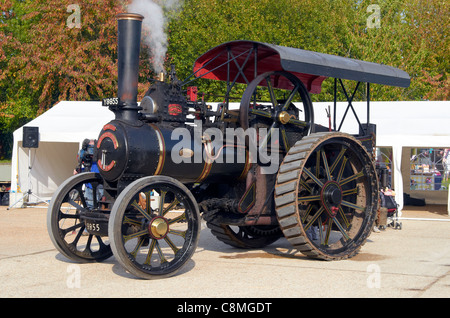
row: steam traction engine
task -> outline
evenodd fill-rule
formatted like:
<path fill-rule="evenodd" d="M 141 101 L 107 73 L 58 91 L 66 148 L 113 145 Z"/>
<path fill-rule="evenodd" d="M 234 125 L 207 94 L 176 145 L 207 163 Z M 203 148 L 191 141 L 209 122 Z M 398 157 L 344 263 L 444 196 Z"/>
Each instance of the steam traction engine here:
<path fill-rule="evenodd" d="M 196 88 L 190 87 L 185 92 L 173 69 L 167 81 L 154 81 L 138 106 L 137 92 L 140 38 L 142 16 L 135 14 L 119 14 L 118 21 L 118 97 L 103 101 L 115 114 L 115 119 L 105 125 L 99 135 L 94 156 L 100 172 L 78 174 L 67 179 L 59 188 L 52 199 L 48 214 L 48 232 L 57 249 L 71 260 L 82 262 L 102 261 L 113 255 L 130 273 L 143 278 L 157 278 L 171 276 L 178 272 L 194 253 L 199 237 L 202 216 L 213 235 L 226 244 L 242 248 L 261 248 L 284 236 L 293 246 L 307 256 L 327 260 L 345 259 L 356 254 L 369 236 L 377 211 L 378 181 L 371 154 L 374 145 L 375 129 L 369 122 L 369 111 L 366 124 L 358 122 L 360 134 L 356 137 L 340 132 L 334 116 L 334 126 L 325 127 L 315 124 L 312 104 L 309 93 L 319 93 L 324 78 L 335 77 L 335 92 L 339 83 L 348 98 L 348 112 L 354 95 L 348 96 L 341 78 L 366 83 L 370 93 L 369 83 L 408 87 L 410 77 L 400 70 L 387 66 L 297 49 L 249 41 L 235 41 L 222 44 L 205 53 L 195 61 L 193 76 L 224 81 L 228 85 L 224 102 L 214 109 L 196 97 Z M 230 109 L 230 92 L 234 86 L 246 84 L 238 109 Z"/>

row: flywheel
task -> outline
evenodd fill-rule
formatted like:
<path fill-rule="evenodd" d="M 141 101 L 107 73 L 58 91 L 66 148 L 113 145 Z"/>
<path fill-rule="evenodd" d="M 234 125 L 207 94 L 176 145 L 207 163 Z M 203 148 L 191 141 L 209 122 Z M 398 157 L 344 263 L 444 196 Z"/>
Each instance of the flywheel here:
<path fill-rule="evenodd" d="M 282 232 L 293 247 L 309 257 L 327 260 L 335 260 L 348 258 L 356 255 L 370 234 L 376 217 L 378 200 L 378 181 L 376 172 L 371 158 L 359 141 L 347 134 L 336 132 L 312 133 L 299 141 L 291 148 L 280 166 L 275 187 L 275 197 L 276 213 Z"/>

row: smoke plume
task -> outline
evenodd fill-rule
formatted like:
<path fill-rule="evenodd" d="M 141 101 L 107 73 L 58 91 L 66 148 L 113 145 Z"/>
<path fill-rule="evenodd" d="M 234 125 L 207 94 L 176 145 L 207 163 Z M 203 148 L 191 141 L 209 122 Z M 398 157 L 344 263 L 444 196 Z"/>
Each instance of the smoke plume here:
<path fill-rule="evenodd" d="M 168 44 L 168 38 L 165 30 L 170 18 L 166 13 L 170 13 L 172 17 L 179 12 L 182 7 L 184 0 L 135 0 L 130 4 L 128 6 L 128 13 L 138 13 L 144 16 L 143 25 L 143 34 L 149 33 L 149 35 L 144 37 L 143 40 L 149 47 L 153 58 L 153 68 L 156 73 L 165 72 L 164 67 L 164 60 L 166 55 Z"/>

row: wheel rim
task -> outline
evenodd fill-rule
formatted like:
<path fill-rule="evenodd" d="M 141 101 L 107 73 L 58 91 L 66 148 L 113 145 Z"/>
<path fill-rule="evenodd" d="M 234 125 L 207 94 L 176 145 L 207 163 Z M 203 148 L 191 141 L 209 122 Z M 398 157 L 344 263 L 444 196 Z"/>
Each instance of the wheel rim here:
<path fill-rule="evenodd" d="M 109 233 L 112 238 L 111 244 L 116 257 L 122 265 L 134 275 L 146 279 L 167 277 L 175 274 L 190 258 L 194 252 L 198 241 L 199 229 L 199 217 L 198 208 L 189 191 L 181 184 L 170 178 L 164 177 L 150 177 L 141 179 L 127 187 L 118 198 L 112 210 Z"/>
<path fill-rule="evenodd" d="M 324 133 L 326 134 L 314 134 L 297 143 L 287 157 L 287 162 L 283 162 L 278 176 L 276 193 L 277 215 L 284 234 L 290 242 L 306 255 L 326 259 L 338 259 L 350 257 L 356 254 L 370 233 L 377 207 L 377 177 L 370 158 L 363 147 L 352 137 L 342 134 Z M 298 177 L 292 181 L 284 182 L 288 173 L 297 173 Z M 294 158 L 301 158 L 296 166 Z"/>
<path fill-rule="evenodd" d="M 70 177 L 59 187 L 51 201 L 48 211 L 48 231 L 53 243 L 62 254 L 72 260 L 83 262 L 101 261 L 111 256 L 112 252 L 107 237 L 91 234 L 86 231 L 86 225 L 84 219 L 81 218 L 80 213 L 87 214 L 97 210 L 101 207 L 102 187 L 102 180 L 99 174 L 92 173 L 84 173 Z M 96 195 L 90 195 L 96 192 Z"/>
<path fill-rule="evenodd" d="M 281 140 L 284 150 L 288 151 L 293 144 L 303 136 L 305 136 L 314 125 L 314 119 L 311 99 L 304 84 L 294 75 L 290 73 L 282 71 L 276 71 L 262 74 L 256 77 L 247 87 L 241 99 L 239 120 L 240 124 L 243 129 L 249 129 L 252 118 L 260 119 L 266 122 L 270 125 L 267 135 L 263 141 L 261 141 L 260 147 L 265 147 L 268 143 L 275 130 L 279 130 L 279 139 Z M 274 88 L 274 84 L 279 81 L 288 81 L 292 87 L 290 90 L 285 90 L 279 91 Z M 294 106 L 293 101 L 302 101 L 302 105 Z M 256 101 L 256 95 L 261 95 L 263 99 Z"/>

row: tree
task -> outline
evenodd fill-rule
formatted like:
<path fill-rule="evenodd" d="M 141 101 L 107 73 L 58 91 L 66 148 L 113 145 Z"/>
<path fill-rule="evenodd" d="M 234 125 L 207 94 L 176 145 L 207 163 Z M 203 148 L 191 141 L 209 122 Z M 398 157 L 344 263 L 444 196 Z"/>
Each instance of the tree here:
<path fill-rule="evenodd" d="M 449 92 L 448 78 L 449 48 L 448 6 L 444 0 L 414 0 L 406 2 L 395 0 L 377 0 L 379 12 L 370 9 L 372 0 L 355 0 L 333 1 L 326 0 L 306 1 L 280 0 L 276 1 L 262 0 L 257 2 L 249 0 L 188 0 L 179 19 L 170 23 L 170 36 L 169 59 L 176 64 L 180 74 L 188 76 L 192 69 L 192 63 L 200 54 L 225 41 L 246 39 L 294 47 L 389 65 L 405 70 L 411 77 L 411 86 L 406 89 L 372 84 L 372 99 L 377 100 L 402 100 L 447 99 Z M 327 79 L 323 84 L 322 94 L 313 96 L 314 100 L 331 100 L 333 93 L 333 81 Z M 199 83 L 200 88 L 206 91 L 218 89 L 216 83 Z M 379 18 L 379 27 L 373 27 L 370 23 L 375 16 Z M 341 93 L 339 99 L 345 98 Z"/>
<path fill-rule="evenodd" d="M 1 67 L 0 80 L 1 91 L 0 96 L 0 122 L 4 133 L 3 143 L 11 143 L 12 131 L 25 122 L 31 120 L 61 100 L 97 100 L 106 96 L 115 96 L 117 88 L 117 66 L 116 62 L 117 24 L 115 16 L 118 12 L 123 12 L 123 6 L 119 1 L 103 0 L 78 1 L 79 5 L 73 5 L 73 1 L 50 0 L 50 1 L 10 0 L 2 3 L 0 10 L 3 14 L 0 23 L 0 63 Z"/>

